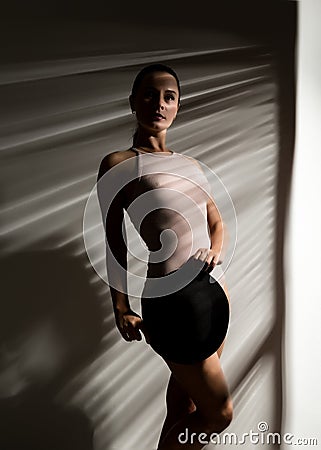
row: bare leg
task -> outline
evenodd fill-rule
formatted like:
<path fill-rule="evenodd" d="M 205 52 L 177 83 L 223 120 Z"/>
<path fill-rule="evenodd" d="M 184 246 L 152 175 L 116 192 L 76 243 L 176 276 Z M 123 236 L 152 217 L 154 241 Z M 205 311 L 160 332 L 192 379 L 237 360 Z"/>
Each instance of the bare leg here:
<path fill-rule="evenodd" d="M 159 445 L 166 435 L 170 428 L 185 416 L 195 411 L 196 407 L 192 399 L 191 399 L 186 391 L 177 380 L 172 373 L 169 380 L 167 388 L 166 397 L 166 404 L 167 412 L 165 420 L 162 429 L 159 440 Z M 217 351 L 218 357 L 220 358 L 222 353 L 225 342 L 225 339 Z"/>
<path fill-rule="evenodd" d="M 175 377 L 171 374 L 168 385 L 166 395 L 166 404 L 167 412 L 159 440 L 159 445 L 166 435 L 171 428 L 180 420 L 185 416 L 193 412 L 196 408 L 195 404 L 186 391 L 180 384 Z"/>
<path fill-rule="evenodd" d="M 207 433 L 207 439 L 212 432 L 219 433 L 225 429 L 229 424 L 232 418 L 232 402 L 228 390 L 224 375 L 222 371 L 217 353 L 216 353 L 200 363 L 192 365 L 186 365 L 178 364 L 166 361 L 172 372 L 172 376 L 175 377 L 179 384 L 186 392 L 189 397 L 193 398 L 196 409 L 189 414 L 185 414 L 167 433 L 162 439 L 159 445 L 159 450 L 179 450 L 202 449 L 206 443 L 199 442 L 200 433 Z M 188 433 L 188 441 L 182 444 L 178 438 L 180 434 L 186 436 L 186 429 Z M 195 433 L 193 439 L 191 439 L 192 433 Z"/>

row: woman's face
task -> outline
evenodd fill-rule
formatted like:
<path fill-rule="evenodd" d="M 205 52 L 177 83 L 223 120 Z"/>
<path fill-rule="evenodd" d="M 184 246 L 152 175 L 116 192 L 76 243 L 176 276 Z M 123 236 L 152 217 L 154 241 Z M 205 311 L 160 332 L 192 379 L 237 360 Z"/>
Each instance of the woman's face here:
<path fill-rule="evenodd" d="M 130 99 L 132 109 L 136 112 L 138 124 L 147 131 L 153 133 L 158 133 L 169 128 L 176 116 L 179 108 L 179 95 L 178 86 L 175 78 L 170 74 L 166 72 L 153 72 L 145 76 L 134 98 Z"/>

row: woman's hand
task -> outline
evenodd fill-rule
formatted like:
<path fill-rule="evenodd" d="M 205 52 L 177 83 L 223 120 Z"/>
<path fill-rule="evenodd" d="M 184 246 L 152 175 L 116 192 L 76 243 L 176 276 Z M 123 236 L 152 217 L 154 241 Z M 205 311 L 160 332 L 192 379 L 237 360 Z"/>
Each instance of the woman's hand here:
<path fill-rule="evenodd" d="M 142 318 L 136 313 L 130 309 L 125 312 L 120 311 L 115 309 L 115 316 L 116 324 L 122 336 L 125 340 L 129 342 L 135 340 L 141 341 L 142 339 L 141 330 L 145 337 L 146 342 L 149 343 L 149 339 L 144 326 Z"/>
<path fill-rule="evenodd" d="M 207 272 L 211 272 L 214 268 L 217 265 L 223 263 L 220 259 L 220 253 L 217 251 L 213 249 L 205 248 L 199 248 L 194 255 L 194 259 L 204 262 L 204 266 L 202 270 L 206 271 Z"/>

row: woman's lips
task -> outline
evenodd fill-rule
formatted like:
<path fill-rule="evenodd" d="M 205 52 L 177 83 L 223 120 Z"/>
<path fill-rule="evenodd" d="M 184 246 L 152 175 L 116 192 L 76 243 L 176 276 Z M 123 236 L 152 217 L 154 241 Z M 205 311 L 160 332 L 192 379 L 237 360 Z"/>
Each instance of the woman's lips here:
<path fill-rule="evenodd" d="M 154 119 L 152 120 L 164 120 L 165 118 L 162 114 L 158 113 L 154 113 L 156 114 L 153 114 L 152 118 Z"/>

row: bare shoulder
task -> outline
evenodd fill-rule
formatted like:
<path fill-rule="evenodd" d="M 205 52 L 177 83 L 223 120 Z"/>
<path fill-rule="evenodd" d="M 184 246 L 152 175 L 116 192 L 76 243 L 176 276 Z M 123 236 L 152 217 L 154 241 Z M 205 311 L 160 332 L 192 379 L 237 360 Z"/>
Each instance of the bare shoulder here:
<path fill-rule="evenodd" d="M 98 179 L 102 176 L 110 169 L 120 163 L 136 155 L 135 154 L 131 149 L 127 150 L 115 151 L 108 154 L 101 161 L 98 173 Z"/>
<path fill-rule="evenodd" d="M 201 166 L 198 160 L 191 156 L 187 155 L 184 154 L 184 156 L 194 164 L 201 170 L 202 170 L 201 167 Z"/>

